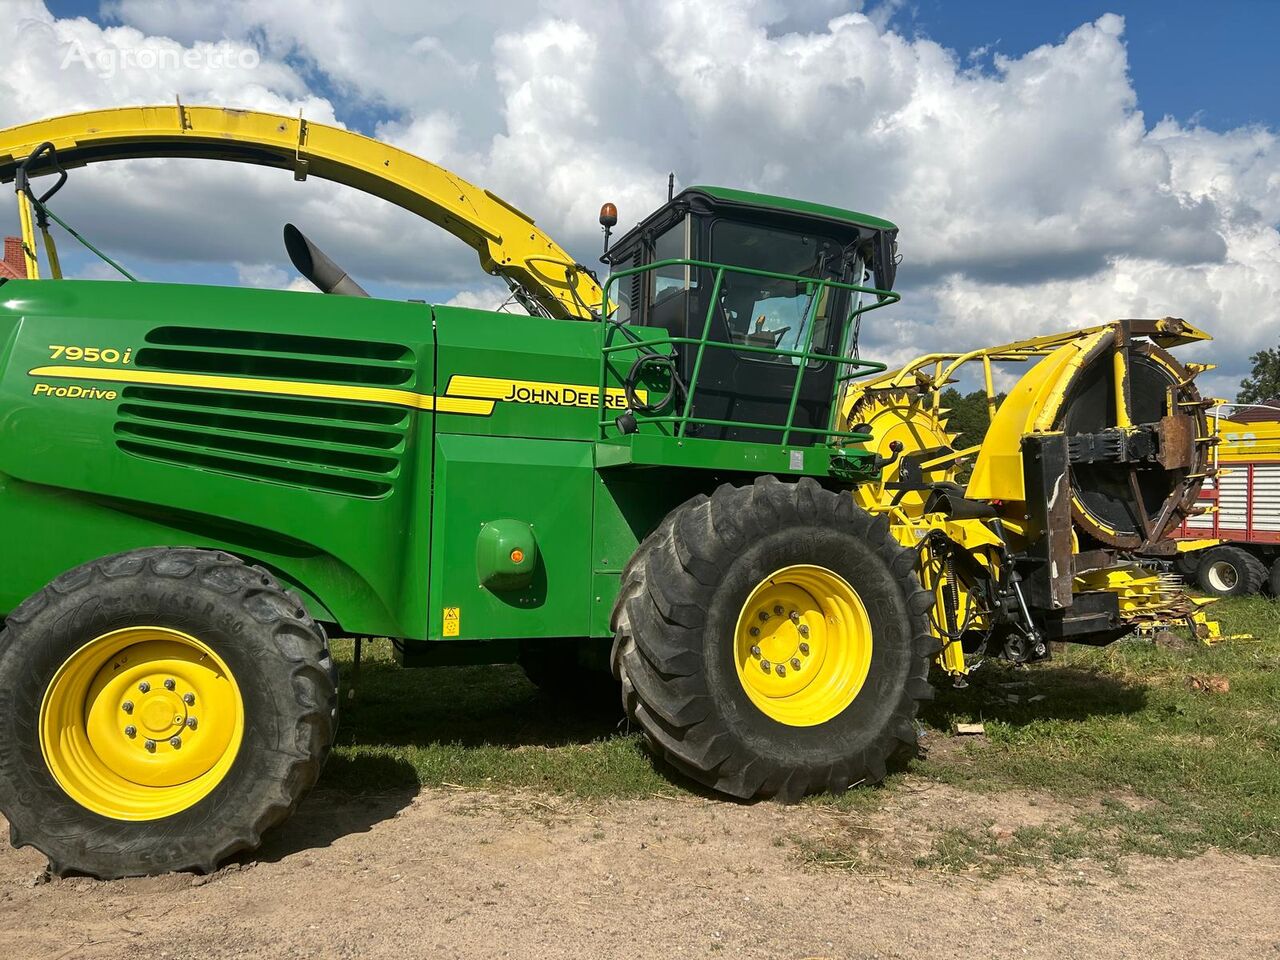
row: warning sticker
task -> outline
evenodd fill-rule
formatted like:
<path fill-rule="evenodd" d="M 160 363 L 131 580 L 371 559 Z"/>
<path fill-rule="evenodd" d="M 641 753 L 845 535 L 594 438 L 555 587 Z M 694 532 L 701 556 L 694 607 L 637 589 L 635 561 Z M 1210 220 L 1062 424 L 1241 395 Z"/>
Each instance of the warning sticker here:
<path fill-rule="evenodd" d="M 445 607 L 443 613 L 443 626 L 442 635 L 445 637 L 455 637 L 460 635 L 460 608 L 455 606 L 453 607 Z"/>

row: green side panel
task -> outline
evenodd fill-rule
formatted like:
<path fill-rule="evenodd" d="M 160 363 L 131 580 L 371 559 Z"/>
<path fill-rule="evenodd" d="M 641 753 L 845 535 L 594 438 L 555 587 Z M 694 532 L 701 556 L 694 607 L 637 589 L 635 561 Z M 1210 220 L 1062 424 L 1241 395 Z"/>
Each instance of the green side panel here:
<path fill-rule="evenodd" d="M 593 477 L 593 539 L 591 551 L 592 583 L 591 587 L 592 601 L 590 632 L 591 636 L 608 636 L 611 632 L 609 622 L 614 601 L 618 592 L 622 570 L 644 537 L 660 522 L 663 510 L 654 494 L 652 484 L 633 471 L 608 474 L 596 472 Z"/>
<path fill-rule="evenodd" d="M 430 636 L 443 639 L 468 638 L 609 636 L 608 622 L 621 571 L 637 545 L 674 505 L 713 479 L 703 471 L 645 471 L 646 476 L 600 476 L 593 470 L 598 429 L 602 325 L 438 307 L 436 311 L 438 380 L 441 396 L 494 400 L 488 416 L 439 412 L 433 531 Z M 475 558 L 481 525 L 503 517 L 533 524 L 540 559 L 534 582 L 522 591 L 498 591 L 482 588 Z M 446 607 L 458 607 L 458 633 L 445 636 Z M 620 395 L 607 393 L 607 415 L 615 415 L 623 404 Z M 618 371 L 611 370 L 607 388 L 618 388 Z M 641 327 L 636 335 L 649 338 L 661 334 Z"/>
<path fill-rule="evenodd" d="M 715 474 L 693 470 L 666 470 L 659 468 L 642 470 L 598 470 L 594 476 L 591 613 L 590 635 L 600 637 L 612 636 L 610 622 L 613 606 L 619 590 L 622 571 L 641 542 L 655 529 L 672 509 L 698 493 L 708 492 L 721 480 Z"/>
<path fill-rule="evenodd" d="M 573 637 L 588 635 L 592 599 L 589 595 L 591 581 L 589 517 L 593 482 L 592 445 L 586 441 L 553 440 L 441 434 L 437 437 L 434 481 L 435 497 L 432 527 L 429 639 L 475 639 Z M 477 554 L 485 524 L 504 519 L 528 523 L 537 542 L 538 563 L 529 584 L 511 589 L 488 589 L 481 584 L 477 568 Z"/>
<path fill-rule="evenodd" d="M 806 475 L 842 483 L 863 482 L 874 477 L 873 455 L 863 450 L 849 448 L 839 450 L 827 447 L 785 447 L 781 445 L 668 436 L 639 432 L 631 435 L 612 437 L 596 444 L 596 464 L 602 470 L 632 467 L 665 466 L 675 468 L 713 470 L 751 474 Z"/>
<path fill-rule="evenodd" d="M 435 386 L 431 310 L 423 305 L 252 289 L 86 281 L 9 281 L 0 300 L 0 348 L 7 352 L 0 385 L 0 611 L 7 611 L 63 571 L 98 556 L 141 547 L 182 545 L 220 548 L 270 567 L 313 599 L 318 614 L 334 618 L 348 631 L 414 637 L 425 632 L 428 543 L 432 416 L 410 400 L 388 403 L 349 399 L 348 391 L 393 391 L 397 397 L 431 396 Z M 321 398 L 239 389 L 234 380 L 307 385 L 329 393 Z"/>
<path fill-rule="evenodd" d="M 440 432 L 590 440 L 598 435 L 598 386 L 600 375 L 602 324 L 493 313 L 460 308 L 435 307 L 439 390 L 442 395 L 494 399 L 493 412 L 487 416 L 440 413 Z"/>
<path fill-rule="evenodd" d="M 273 570 L 284 583 L 303 597 L 312 616 L 329 622 L 341 619 L 313 591 L 312 586 L 333 600 L 336 590 L 360 590 L 353 598 L 364 605 L 379 606 L 379 598 L 363 584 L 303 543 L 285 541 L 271 531 L 227 524 L 218 529 L 198 514 L 173 515 L 171 511 L 153 508 L 138 513 L 136 500 L 106 500 L 57 487 L 26 483 L 0 473 L 0 512 L 6 554 L 0 558 L 0 582 L 4 589 L 4 608 L 6 612 L 60 573 L 83 562 L 137 547 L 192 544 L 211 549 L 221 549 Z"/>

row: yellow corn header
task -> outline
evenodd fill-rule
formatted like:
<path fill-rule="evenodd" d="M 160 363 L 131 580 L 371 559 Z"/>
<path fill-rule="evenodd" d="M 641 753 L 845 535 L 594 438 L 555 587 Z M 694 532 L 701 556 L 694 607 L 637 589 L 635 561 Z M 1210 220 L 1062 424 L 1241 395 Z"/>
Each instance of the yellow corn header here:
<path fill-rule="evenodd" d="M 960 678 L 988 654 L 1025 662 L 1047 657 L 1050 640 L 1104 644 L 1133 631 L 1151 632 L 1183 624 L 1207 642 L 1219 637 L 1217 626 L 1203 615 L 1205 601 L 1188 596 L 1178 578 L 1147 558 L 1174 555 L 1171 532 L 1196 511 L 1196 494 L 1209 474 L 1213 437 L 1194 378 L 1207 367 L 1176 361 L 1169 349 L 1210 337 L 1181 319 L 1127 320 L 960 353 L 931 353 L 873 379 L 852 382 L 844 398 L 846 429 L 873 435 L 867 445 L 889 461 L 879 482 L 861 486 L 853 494 L 865 509 L 888 516 L 895 538 L 917 551 L 919 577 L 936 598 L 930 626 L 944 645 L 940 661 L 947 671 Z M 969 373 L 981 376 L 991 428 L 979 443 L 951 432 L 941 391 Z M 1011 363 L 1030 366 L 1004 396 L 996 390 L 997 373 Z"/>

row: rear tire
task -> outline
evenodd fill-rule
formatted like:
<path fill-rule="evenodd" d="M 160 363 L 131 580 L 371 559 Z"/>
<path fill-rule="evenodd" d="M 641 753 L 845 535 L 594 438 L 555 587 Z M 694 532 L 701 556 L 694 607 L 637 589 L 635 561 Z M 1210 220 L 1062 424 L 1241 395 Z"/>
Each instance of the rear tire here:
<path fill-rule="evenodd" d="M 884 779 L 890 758 L 915 754 L 917 735 L 914 720 L 919 702 L 933 697 L 926 671 L 940 644 L 928 633 L 925 613 L 933 602 L 915 578 L 913 553 L 895 543 L 885 517 L 872 518 L 847 496 L 828 492 L 808 477 L 788 484 L 766 475 L 749 487 L 721 486 L 710 497 L 698 496 L 673 511 L 635 553 L 625 571 L 613 618 L 615 634 L 613 661 L 628 717 L 644 731 L 654 751 L 679 771 L 716 790 L 738 798 L 771 797 L 792 802 L 813 791 L 834 791 Z M 813 657 L 777 686 L 807 682 L 812 686 L 762 697 L 755 668 L 773 684 L 773 672 L 794 663 L 788 654 L 766 667 L 756 645 L 747 656 L 742 650 L 744 624 L 754 627 L 759 590 L 782 584 L 781 600 L 795 585 L 787 577 L 802 583 L 810 576 L 851 598 L 843 608 L 822 603 L 820 588 L 792 593 L 818 604 L 799 620 L 786 612 L 763 632 L 761 641 L 776 649 L 790 620 L 814 631 Z M 856 634 L 844 625 L 857 619 L 865 625 L 867 658 L 859 677 L 823 673 Z M 833 692 L 824 700 L 812 701 L 820 681 Z M 859 617 L 830 614 L 857 606 L 863 611 Z"/>
<path fill-rule="evenodd" d="M 1280 598 L 1280 557 L 1277 557 L 1271 566 L 1268 581 L 1268 588 L 1272 597 Z"/>
<path fill-rule="evenodd" d="M 1218 546 L 1205 551 L 1197 569 L 1196 580 L 1202 591 L 1217 597 L 1237 597 L 1257 594 L 1267 577 L 1266 567 L 1253 555 L 1241 548 L 1232 546 Z"/>
<path fill-rule="evenodd" d="M 1202 555 L 1196 552 L 1180 552 L 1175 555 L 1173 562 L 1174 570 L 1186 580 L 1194 580 Z"/>
<path fill-rule="evenodd" d="M 12 612 L 0 637 L 0 809 L 8 819 L 14 846 L 32 845 L 47 856 L 53 873 L 79 872 L 105 879 L 189 869 L 208 872 L 234 853 L 257 847 L 264 832 L 287 818 L 318 777 L 336 733 L 336 674 L 324 632 L 270 574 L 222 553 L 191 549 L 154 548 L 116 555 L 83 565 L 59 577 Z M 186 769 L 199 760 L 203 773 Z"/>
<path fill-rule="evenodd" d="M 529 681 L 550 698 L 558 703 L 584 707 L 593 711 L 617 711 L 618 685 L 610 670 L 606 656 L 584 657 L 584 646 L 597 642 L 581 639 L 544 642 L 530 641 L 523 644 L 517 661 Z"/>

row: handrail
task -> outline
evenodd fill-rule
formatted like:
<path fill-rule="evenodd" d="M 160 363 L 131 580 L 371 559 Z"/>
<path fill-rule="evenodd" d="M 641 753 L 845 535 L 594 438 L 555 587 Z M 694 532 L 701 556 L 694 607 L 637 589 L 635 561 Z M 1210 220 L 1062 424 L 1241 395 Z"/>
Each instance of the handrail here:
<path fill-rule="evenodd" d="M 1047 356 L 1062 346 L 1114 327 L 1120 321 L 1110 321 L 1099 325 L 1058 332 L 987 347 L 981 347 L 967 351 L 935 352 L 922 355 L 863 386 L 867 390 L 892 390 L 915 385 L 917 373 L 932 363 L 936 372 L 929 378 L 943 386 L 959 368 L 974 360 L 989 362 L 1025 362 Z M 1143 324 L 1151 329 L 1136 332 L 1155 338 L 1177 336 L 1186 337 L 1185 342 L 1208 339 L 1207 335 L 1181 320 L 1166 318 L 1156 321 L 1130 321 Z"/>
<path fill-rule="evenodd" d="M 606 318 L 607 329 L 602 339 L 598 408 L 600 439 L 607 439 L 607 430 L 616 420 L 606 417 L 604 404 L 610 357 L 621 352 L 644 352 L 672 356 L 680 346 L 697 346 L 697 350 L 681 413 L 664 416 L 643 416 L 643 423 L 672 424 L 678 437 L 685 437 L 690 423 L 718 426 L 779 431 L 782 435 L 780 444 L 786 446 L 793 433 L 812 434 L 834 439 L 867 439 L 864 434 L 836 430 L 837 403 L 843 384 L 852 378 L 885 371 L 888 365 L 843 354 L 816 353 L 812 348 L 819 310 L 825 291 L 831 289 L 875 296 L 874 302 L 854 307 L 841 321 L 837 343 L 844 344 L 851 323 L 862 314 L 901 300 L 899 293 L 823 278 L 814 278 L 685 258 L 674 258 L 612 272 L 603 288 L 603 301 L 610 304 L 610 288 L 627 277 L 667 267 L 682 266 L 715 272 L 700 337 L 665 336 L 649 339 L 631 338 L 627 343 L 615 344 L 610 340 L 618 330 L 628 330 L 622 324 Z M 693 416 L 694 401 L 706 351 L 708 347 L 798 360 L 785 423 L 768 424 Z M 711 339 L 712 325 L 726 272 L 793 282 L 805 288 L 809 298 L 803 323 L 805 331 L 803 349 L 793 350 Z M 811 362 L 832 362 L 847 369 L 844 374 L 836 367 L 826 429 L 797 426 L 794 422 L 803 380 Z M 667 354 L 660 354 L 659 347 L 670 347 Z"/>

